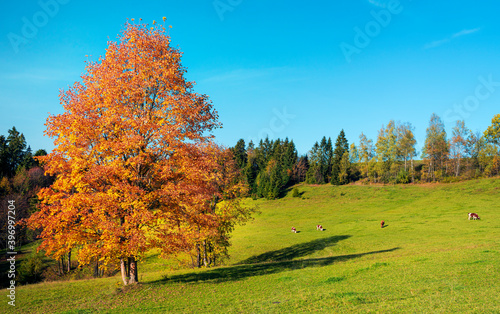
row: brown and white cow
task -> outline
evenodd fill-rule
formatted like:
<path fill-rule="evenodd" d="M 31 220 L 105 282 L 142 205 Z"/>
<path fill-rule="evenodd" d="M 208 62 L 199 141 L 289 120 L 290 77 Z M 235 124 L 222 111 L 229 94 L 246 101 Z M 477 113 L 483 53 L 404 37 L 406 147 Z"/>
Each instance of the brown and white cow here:
<path fill-rule="evenodd" d="M 297 228 L 293 227 L 291 228 L 291 232 L 296 233 L 297 233 L 296 229 Z"/>
<path fill-rule="evenodd" d="M 384 228 L 384 225 L 385 223 L 382 219 L 381 224 L 381 228 Z"/>
<path fill-rule="evenodd" d="M 323 229 L 322 225 L 317 225 L 316 228 L 317 226 L 317 230 L 323 231 Z"/>
<path fill-rule="evenodd" d="M 479 214 L 473 213 L 468 213 L 468 218 L 470 221 L 472 217 L 473 220 L 477 220 L 481 218 L 477 215 Z"/>

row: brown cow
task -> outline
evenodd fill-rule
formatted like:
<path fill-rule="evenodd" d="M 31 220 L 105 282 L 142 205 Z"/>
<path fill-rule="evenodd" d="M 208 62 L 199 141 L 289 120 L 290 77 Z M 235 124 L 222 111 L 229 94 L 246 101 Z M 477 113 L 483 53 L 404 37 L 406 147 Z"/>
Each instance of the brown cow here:
<path fill-rule="evenodd" d="M 473 220 L 477 220 L 481 218 L 477 215 L 479 214 L 473 213 L 468 213 L 468 217 L 469 221 L 472 217 Z"/>

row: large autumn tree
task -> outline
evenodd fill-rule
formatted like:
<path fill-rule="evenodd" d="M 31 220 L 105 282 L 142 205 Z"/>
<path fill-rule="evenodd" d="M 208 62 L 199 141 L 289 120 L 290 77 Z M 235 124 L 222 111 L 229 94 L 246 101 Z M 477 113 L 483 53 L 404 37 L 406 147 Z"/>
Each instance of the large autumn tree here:
<path fill-rule="evenodd" d="M 227 209 L 222 220 L 215 210 L 216 200 L 221 199 L 221 186 L 213 183 L 221 180 L 219 149 L 211 143 L 211 131 L 219 127 L 218 116 L 207 96 L 195 93 L 191 82 L 185 79 L 186 70 L 181 64 L 181 52 L 173 47 L 164 27 L 132 24 L 127 22 L 122 33 L 116 42 L 110 42 L 104 57 L 95 62 L 89 62 L 79 82 L 60 94 L 60 101 L 64 108 L 64 113 L 48 117 L 46 134 L 54 138 L 55 148 L 48 156 L 40 158 L 47 173 L 56 177 L 54 184 L 40 192 L 40 210 L 27 221 L 29 227 L 42 229 L 41 236 L 44 240 L 41 247 L 56 258 L 77 249 L 79 262 L 83 264 L 97 261 L 101 265 L 120 262 L 124 285 L 138 281 L 137 261 L 150 248 L 159 248 L 165 254 L 190 251 L 193 245 L 198 245 L 206 239 L 216 239 L 222 223 L 228 224 Z"/>

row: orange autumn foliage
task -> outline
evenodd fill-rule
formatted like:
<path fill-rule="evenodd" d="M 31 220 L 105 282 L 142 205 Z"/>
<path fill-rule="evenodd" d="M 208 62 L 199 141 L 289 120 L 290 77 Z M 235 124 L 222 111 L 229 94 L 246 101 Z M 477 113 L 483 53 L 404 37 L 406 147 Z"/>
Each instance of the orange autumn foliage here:
<path fill-rule="evenodd" d="M 220 126 L 217 114 L 207 96 L 193 93 L 193 83 L 185 80 L 186 69 L 181 65 L 181 52 L 170 46 L 170 39 L 162 26 L 135 25 L 127 23 L 117 42 L 110 42 L 105 55 L 96 62 L 89 62 L 80 81 L 59 95 L 65 113 L 48 117 L 46 134 L 54 138 L 55 148 L 49 155 L 40 158 L 48 174 L 56 176 L 55 184 L 39 192 L 40 210 L 27 221 L 28 227 L 41 229 L 42 248 L 57 258 L 73 249 L 77 249 L 79 262 L 85 264 L 97 259 L 101 265 L 119 261 L 135 261 L 151 248 L 160 248 L 165 255 L 187 250 L 198 240 L 216 236 L 222 219 L 212 210 L 214 196 L 227 193 L 227 188 L 222 192 L 218 183 L 225 172 L 221 171 L 220 156 L 223 150 L 212 143 L 211 131 Z M 135 274 L 130 273 L 130 282 L 136 282 L 137 272 L 135 266 Z M 230 189 L 239 189 L 240 185 L 232 184 Z"/>

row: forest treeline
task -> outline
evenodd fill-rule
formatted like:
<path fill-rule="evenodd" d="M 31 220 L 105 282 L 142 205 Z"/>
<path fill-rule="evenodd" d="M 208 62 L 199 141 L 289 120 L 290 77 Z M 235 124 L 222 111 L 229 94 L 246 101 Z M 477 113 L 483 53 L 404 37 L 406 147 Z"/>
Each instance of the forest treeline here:
<path fill-rule="evenodd" d="M 413 126 L 409 122 L 403 123 L 392 120 L 380 129 L 375 142 L 362 133 L 357 144 L 353 143 L 349 144 L 343 130 L 339 133 L 334 145 L 330 137 L 324 136 L 320 141 L 315 143 L 306 155 L 299 157 L 292 139 L 262 140 L 256 145 L 250 141 L 247 146 L 242 138 L 231 149 L 244 181 L 248 184 L 250 195 L 255 198 L 263 197 L 270 199 L 278 198 L 289 186 L 301 182 L 312 184 L 327 184 L 342 185 L 354 182 L 369 183 L 401 183 L 450 182 L 481 177 L 489 177 L 498 175 L 500 171 L 500 115 L 496 115 L 492 120 L 492 125 L 482 133 L 474 132 L 466 127 L 464 121 L 456 121 L 450 137 L 446 132 L 444 124 L 438 115 L 432 113 L 426 133 L 426 138 L 420 156 L 417 152 Z"/>

